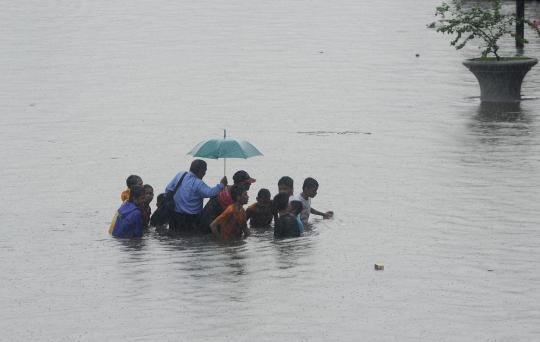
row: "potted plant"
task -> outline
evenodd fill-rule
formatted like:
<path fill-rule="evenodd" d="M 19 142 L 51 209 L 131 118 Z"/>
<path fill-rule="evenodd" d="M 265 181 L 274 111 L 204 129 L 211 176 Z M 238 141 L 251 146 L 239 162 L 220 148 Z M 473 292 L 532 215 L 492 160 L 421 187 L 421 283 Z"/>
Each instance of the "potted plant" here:
<path fill-rule="evenodd" d="M 522 81 L 525 75 L 538 61 L 538 59 L 520 56 L 514 57 L 500 57 L 498 40 L 505 36 L 511 36 L 526 44 L 528 41 L 516 36 L 513 30 L 517 22 L 527 24 L 540 36 L 540 31 L 535 23 L 525 19 L 518 18 L 515 13 L 507 14 L 501 12 L 501 0 L 489 0 L 489 5 L 482 7 L 475 5 L 464 5 L 463 0 L 453 0 L 443 3 L 436 8 L 436 15 L 441 18 L 437 24 L 433 23 L 428 27 L 435 27 L 437 32 L 454 36 L 450 44 L 459 50 L 473 40 L 480 41 L 481 57 L 466 60 L 462 63 L 477 77 L 481 90 L 481 102 L 518 102 L 522 98 L 520 93 Z"/>

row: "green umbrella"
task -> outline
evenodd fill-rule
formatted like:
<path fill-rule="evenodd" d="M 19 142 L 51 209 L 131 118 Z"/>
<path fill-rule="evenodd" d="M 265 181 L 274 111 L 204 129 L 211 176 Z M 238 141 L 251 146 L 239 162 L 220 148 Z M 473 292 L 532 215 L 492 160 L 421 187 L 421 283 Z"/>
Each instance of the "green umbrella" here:
<path fill-rule="evenodd" d="M 241 158 L 245 159 L 256 156 L 263 155 L 257 148 L 247 141 L 229 138 L 226 137 L 226 130 L 224 130 L 224 137 L 221 139 L 211 139 L 203 141 L 196 145 L 188 154 L 197 157 L 215 159 L 224 158 L 224 174 L 226 174 L 226 158 Z"/>

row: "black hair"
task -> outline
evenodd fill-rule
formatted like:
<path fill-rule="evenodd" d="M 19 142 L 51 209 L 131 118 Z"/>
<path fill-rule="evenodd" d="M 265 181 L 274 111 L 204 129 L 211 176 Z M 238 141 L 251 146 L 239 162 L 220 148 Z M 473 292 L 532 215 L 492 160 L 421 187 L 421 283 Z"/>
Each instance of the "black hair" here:
<path fill-rule="evenodd" d="M 303 210 L 303 206 L 302 202 L 297 200 L 294 200 L 290 202 L 291 207 L 292 211 L 295 215 L 297 215 Z"/>
<path fill-rule="evenodd" d="M 280 178 L 278 182 L 278 186 L 283 185 L 287 186 L 291 188 L 293 188 L 293 186 L 294 182 L 292 178 L 288 176 L 284 176 Z"/>
<path fill-rule="evenodd" d="M 145 191 L 143 186 L 137 185 L 133 185 L 130 190 L 130 195 L 129 200 L 130 202 L 134 202 L 134 200 L 141 197 L 145 195 Z"/>
<path fill-rule="evenodd" d="M 190 171 L 195 174 L 199 174 L 202 171 L 207 169 L 207 164 L 204 160 L 198 159 L 197 159 L 192 162 L 190 167 Z"/>
<path fill-rule="evenodd" d="M 285 210 L 288 206 L 289 199 L 289 195 L 285 193 L 278 193 L 275 197 L 274 195 L 273 203 L 274 207 L 279 211 Z"/>
<path fill-rule="evenodd" d="M 310 189 L 314 188 L 318 188 L 319 184 L 314 178 L 310 177 L 309 177 L 304 180 L 304 181 L 302 189 L 310 188 Z"/>
<path fill-rule="evenodd" d="M 138 184 L 140 180 L 142 183 L 142 179 L 140 176 L 136 175 L 131 175 L 127 177 L 126 182 L 127 187 L 131 189 L 132 185 L 133 186 Z"/>
<path fill-rule="evenodd" d="M 265 188 L 261 188 L 263 189 L 260 189 L 257 195 L 257 199 L 262 198 L 270 199 L 271 198 L 271 194 L 269 190 Z"/>
<path fill-rule="evenodd" d="M 148 190 L 149 189 L 153 191 L 154 190 L 152 186 L 148 184 L 144 184 L 143 186 L 145 190 Z"/>
<path fill-rule="evenodd" d="M 230 192 L 232 200 L 236 202 L 239 197 L 243 194 L 243 192 L 247 191 L 247 187 L 242 183 L 238 183 L 240 184 L 235 184 L 230 188 Z"/>
<path fill-rule="evenodd" d="M 156 199 L 156 205 L 159 206 L 161 205 L 164 200 L 166 195 L 165 193 L 162 193 L 158 195 Z"/>

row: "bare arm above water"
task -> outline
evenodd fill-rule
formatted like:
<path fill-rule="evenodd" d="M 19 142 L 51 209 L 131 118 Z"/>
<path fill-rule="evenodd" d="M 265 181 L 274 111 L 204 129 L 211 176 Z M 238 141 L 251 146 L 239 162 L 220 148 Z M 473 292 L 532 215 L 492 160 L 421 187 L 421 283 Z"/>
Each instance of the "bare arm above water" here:
<path fill-rule="evenodd" d="M 322 216 L 324 220 L 325 219 L 328 219 L 332 217 L 334 213 L 332 212 L 334 211 L 328 211 L 324 213 L 317 210 L 313 208 L 311 208 L 310 213 L 316 215 Z"/>

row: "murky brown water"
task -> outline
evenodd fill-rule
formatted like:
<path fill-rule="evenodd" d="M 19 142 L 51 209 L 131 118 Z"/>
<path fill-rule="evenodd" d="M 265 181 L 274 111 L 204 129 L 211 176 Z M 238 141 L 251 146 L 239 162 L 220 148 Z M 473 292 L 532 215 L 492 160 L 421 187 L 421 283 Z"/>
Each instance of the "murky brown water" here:
<path fill-rule="evenodd" d="M 522 87 L 525 100 L 518 108 L 494 109 L 480 106 L 477 82 L 460 61 L 477 53 L 474 47 L 455 52 L 448 45 L 448 39 L 426 29 L 439 1 L 321 1 L 73 2 L 60 0 L 45 2 L 5 2 L 0 13 L 0 75 L 0 146 L 2 197 L 0 327 L 5 341 L 143 340 L 288 341 L 533 341 L 540 335 L 540 229 L 540 116 L 540 67 L 533 68 Z M 105 234 L 127 175 L 136 172 L 159 193 L 176 172 L 186 168 L 192 160 L 185 154 L 199 141 L 219 134 L 226 127 L 230 135 L 250 140 L 264 152 L 264 158 L 228 161 L 230 172 L 243 167 L 258 180 L 249 195 L 253 201 L 259 188 L 268 187 L 275 194 L 280 176 L 289 175 L 295 179 L 297 192 L 304 177 L 313 176 L 322 184 L 312 206 L 337 212 L 334 220 L 314 221 L 313 229 L 300 239 L 274 241 L 271 232 L 258 231 L 245 241 L 223 246 L 205 238 L 170 239 L 151 232 L 140 241 L 118 241 Z M 222 171 L 221 161 L 210 161 L 206 182 L 216 184 Z M 527 55 L 540 57 L 540 44 L 535 40 L 524 50 Z M 540 5 L 527 3 L 529 15 L 540 19 Z M 372 270 L 375 261 L 386 264 L 383 273 Z M 513 43 L 507 40 L 503 49 L 513 54 Z"/>

